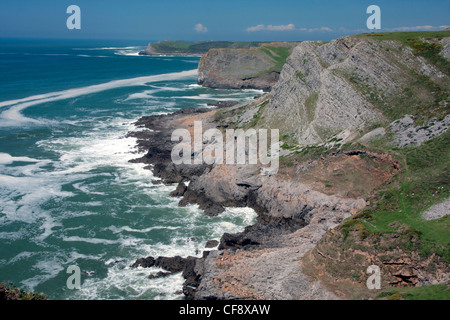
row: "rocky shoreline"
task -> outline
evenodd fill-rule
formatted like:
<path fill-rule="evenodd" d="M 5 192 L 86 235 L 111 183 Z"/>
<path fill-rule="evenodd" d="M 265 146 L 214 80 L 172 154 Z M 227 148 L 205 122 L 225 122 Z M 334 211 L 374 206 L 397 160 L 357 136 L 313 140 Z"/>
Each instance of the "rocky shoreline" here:
<path fill-rule="evenodd" d="M 446 171 L 444 155 L 435 150 L 445 150 L 449 122 L 447 93 L 448 77 L 439 65 L 426 58 L 414 46 L 424 45 L 442 49 L 440 55 L 448 57 L 448 46 L 439 38 L 428 43 L 419 38 L 406 42 L 387 38 L 379 39 L 366 34 L 335 39 L 329 43 L 304 41 L 293 48 L 273 44 L 246 50 L 211 49 L 199 62 L 198 82 L 201 86 L 219 88 L 253 88 L 269 92 L 246 104 L 218 103 L 218 109 L 184 109 L 170 115 L 143 117 L 135 123 L 142 131 L 130 132 L 129 136 L 137 138 L 138 148 L 147 155 L 132 161 L 146 164 L 161 184 L 179 184 L 171 196 L 180 198 L 179 205 L 197 204 L 208 216 L 217 216 L 228 207 L 249 207 L 257 212 L 257 222 L 238 234 L 223 234 L 217 249 L 205 248 L 202 257 L 143 257 L 132 266 L 145 267 L 158 266 L 168 271 L 155 275 L 163 277 L 172 272 L 182 272 L 185 279 L 183 293 L 187 299 L 275 299 L 279 300 L 361 298 L 376 297 L 373 292 L 366 292 L 366 267 L 372 263 L 395 265 L 387 268 L 387 279 L 394 279 L 387 286 L 442 283 L 447 278 L 448 263 L 439 264 L 439 254 L 420 256 L 420 250 L 400 249 L 412 243 L 416 246 L 428 240 L 416 226 L 398 211 L 395 203 L 385 209 L 398 214 L 396 219 L 403 223 L 389 223 L 389 228 L 398 228 L 395 234 L 369 231 L 365 225 L 375 228 L 375 220 L 364 221 L 364 214 L 358 215 L 366 206 L 373 210 L 381 199 L 392 195 L 382 188 L 401 190 L 398 179 L 405 178 L 415 163 L 406 161 L 411 154 L 404 147 L 430 149 L 436 164 Z M 236 128 L 278 128 L 282 144 L 280 160 L 284 156 L 279 172 L 271 173 L 257 165 L 176 165 L 171 161 L 172 131 L 183 127 L 193 134 L 195 121 L 202 121 L 202 130 Z M 441 190 L 445 185 L 437 174 L 433 179 L 417 162 L 415 166 L 418 182 L 423 181 L 423 186 L 435 185 Z M 417 261 L 411 269 L 403 270 L 408 255 Z M 203 149 L 214 141 L 202 140 Z M 438 245 L 425 250 L 441 252 Z M 386 250 L 377 251 L 372 248 L 384 245 Z M 422 273 L 427 267 L 434 274 Z"/>
<path fill-rule="evenodd" d="M 303 274 L 300 259 L 322 237 L 325 232 L 365 206 L 365 201 L 361 199 L 342 198 L 324 194 L 310 189 L 294 178 L 283 180 L 273 176 L 261 176 L 258 166 L 226 165 L 174 165 L 171 159 L 171 151 L 174 144 L 171 140 L 172 131 L 176 128 L 185 128 L 192 131 L 193 121 L 203 121 L 203 131 L 217 126 L 214 115 L 217 110 L 205 109 L 182 109 L 172 114 L 143 117 L 134 124 L 143 130 L 128 133 L 128 136 L 137 138 L 138 150 L 148 152 L 144 157 L 131 161 L 137 163 L 144 163 L 163 184 L 179 184 L 171 196 L 180 197 L 179 205 L 196 204 L 208 215 L 213 216 L 220 214 L 227 207 L 249 207 L 254 209 L 258 215 L 256 224 L 246 227 L 244 231 L 236 234 L 223 234 L 217 250 L 204 250 L 202 258 L 190 257 L 144 257 L 136 261 L 131 267 L 147 267 L 158 266 L 168 271 L 155 276 L 166 276 L 173 272 L 182 272 L 185 282 L 183 290 L 186 299 L 309 299 L 324 298 L 329 299 L 337 297 Z M 253 264 L 254 268 L 248 270 L 248 264 Z M 251 279 L 244 278 L 251 274 Z"/>

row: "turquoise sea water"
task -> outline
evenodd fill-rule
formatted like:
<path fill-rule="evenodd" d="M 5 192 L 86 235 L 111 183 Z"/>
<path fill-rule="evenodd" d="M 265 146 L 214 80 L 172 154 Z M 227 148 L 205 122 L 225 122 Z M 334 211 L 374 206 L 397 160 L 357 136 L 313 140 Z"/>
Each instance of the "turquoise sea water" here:
<path fill-rule="evenodd" d="M 218 239 L 225 232 L 237 232 L 253 222 L 256 216 L 254 210 L 231 208 L 216 218 L 207 217 L 195 206 L 177 207 L 179 199 L 168 196 L 176 186 L 154 185 L 152 173 L 140 164 L 131 164 L 129 160 L 138 157 L 134 138 L 125 138 L 126 133 L 136 129 L 132 123 L 143 115 L 169 113 L 185 107 L 205 107 L 207 103 L 222 100 L 248 100 L 256 95 L 257 91 L 217 90 L 199 87 L 196 83 L 196 71 L 199 57 L 141 57 L 136 54 L 145 47 L 145 43 L 98 41 L 81 42 L 0 40 L 0 281 L 12 281 L 19 287 L 48 294 L 51 299 L 180 299 L 183 280 L 179 274 L 159 279 L 148 279 L 148 275 L 160 271 L 156 269 L 130 269 L 129 265 L 142 256 L 200 256 L 207 240 Z M 66 285 L 69 265 L 78 265 L 82 273 L 80 290 L 69 290 Z"/>

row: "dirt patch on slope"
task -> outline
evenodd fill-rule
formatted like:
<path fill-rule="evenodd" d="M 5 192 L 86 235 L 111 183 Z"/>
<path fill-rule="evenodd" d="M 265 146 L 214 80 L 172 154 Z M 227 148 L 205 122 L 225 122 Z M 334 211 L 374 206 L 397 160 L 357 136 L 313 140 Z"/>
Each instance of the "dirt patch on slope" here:
<path fill-rule="evenodd" d="M 291 179 L 293 177 L 315 190 L 328 195 L 334 195 L 342 197 L 357 198 L 367 198 L 371 193 L 375 189 L 392 178 L 400 169 L 398 162 L 394 161 L 391 155 L 386 154 L 358 151 L 344 152 L 346 153 L 331 154 L 326 157 L 321 157 L 307 162 L 299 163 L 294 166 L 289 167 L 287 166 L 281 167 L 278 174 L 281 179 Z"/>
<path fill-rule="evenodd" d="M 440 256 L 434 253 L 425 259 L 417 248 L 421 239 L 399 225 L 400 234 L 371 235 L 361 240 L 361 230 L 357 229 L 345 235 L 339 228 L 330 231 L 321 239 L 316 247 L 306 254 L 302 260 L 304 268 L 303 272 L 322 284 L 329 290 L 344 299 L 361 299 L 376 298 L 381 291 L 391 287 L 409 287 L 444 283 L 450 279 L 449 266 Z M 374 265 L 380 268 L 380 280 L 381 290 L 369 290 L 366 284 L 368 277 L 367 268 Z"/>

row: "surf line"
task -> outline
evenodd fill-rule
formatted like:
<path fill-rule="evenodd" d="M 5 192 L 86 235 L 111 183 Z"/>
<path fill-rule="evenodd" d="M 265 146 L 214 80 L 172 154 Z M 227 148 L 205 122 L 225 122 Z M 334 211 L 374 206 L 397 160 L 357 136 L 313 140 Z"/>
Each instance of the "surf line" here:
<path fill-rule="evenodd" d="M 31 96 L 26 98 L 0 102 L 0 108 L 7 107 L 12 107 L 0 113 L 0 126 L 13 126 L 23 122 L 42 123 L 41 121 L 25 117 L 20 113 L 25 109 L 32 106 L 44 103 L 73 98 L 89 94 L 96 93 L 117 88 L 135 86 L 153 82 L 177 80 L 197 75 L 198 70 L 194 68 L 194 70 L 140 77 L 112 81 L 96 85 L 78 88 L 38 95 Z"/>

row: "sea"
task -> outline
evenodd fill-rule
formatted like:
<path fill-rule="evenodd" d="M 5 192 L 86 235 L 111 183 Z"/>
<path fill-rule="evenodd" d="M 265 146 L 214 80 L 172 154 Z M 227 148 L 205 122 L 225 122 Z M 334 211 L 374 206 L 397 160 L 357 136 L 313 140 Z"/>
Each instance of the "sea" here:
<path fill-rule="evenodd" d="M 0 39 L 0 282 L 12 282 L 16 287 L 35 292 L 41 292 L 56 300 L 168 300 L 183 299 L 182 288 L 184 280 L 179 273 L 163 278 L 149 279 L 149 275 L 162 270 L 155 268 L 129 268 L 136 259 L 149 256 L 201 256 L 208 240 L 219 240 L 224 232 L 234 233 L 255 222 L 256 214 L 251 208 L 229 208 L 217 217 L 208 217 L 195 205 L 178 207 L 179 199 L 168 196 L 177 186 L 157 184 L 151 170 L 144 169 L 144 165 L 128 162 L 143 155 L 138 152 L 135 139 L 126 136 L 129 131 L 141 130 L 132 124 L 142 116 L 168 114 L 187 107 L 208 108 L 208 103 L 227 100 L 248 101 L 262 92 L 252 90 L 220 90 L 197 86 L 197 69 L 200 57 L 139 56 L 138 52 L 146 47 L 146 41 Z M 73 288 L 68 283 L 73 273 L 71 266 L 80 268 L 80 288 Z"/>

